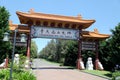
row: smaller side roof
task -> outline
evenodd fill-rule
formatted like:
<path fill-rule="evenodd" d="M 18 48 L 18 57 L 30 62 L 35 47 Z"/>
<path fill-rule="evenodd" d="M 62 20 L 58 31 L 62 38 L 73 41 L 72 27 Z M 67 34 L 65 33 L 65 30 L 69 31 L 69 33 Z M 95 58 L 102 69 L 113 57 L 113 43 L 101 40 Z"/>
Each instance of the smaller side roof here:
<path fill-rule="evenodd" d="M 94 31 L 82 31 L 81 35 L 82 37 L 82 39 L 86 39 L 90 40 L 88 39 L 97 40 L 95 39 L 102 40 L 110 37 L 110 35 L 106 34 L 100 34 L 97 29 L 94 29 Z M 14 31 L 17 27 L 19 31 L 19 33 L 24 33 L 29 34 L 30 32 L 30 28 L 26 26 L 22 26 L 17 24 L 12 24 L 11 20 L 9 23 L 9 29 L 13 31 L 13 29 Z"/>
<path fill-rule="evenodd" d="M 9 28 L 11 31 L 15 31 L 13 30 L 18 29 L 18 32 L 21 33 L 26 33 L 26 34 L 30 32 L 30 28 L 27 26 L 15 24 L 12 23 L 12 21 L 9 21 Z"/>
<path fill-rule="evenodd" d="M 85 39 L 100 39 L 100 40 L 109 38 L 111 36 L 108 34 L 100 34 L 97 29 L 94 29 L 94 31 L 82 31 L 82 38 Z"/>

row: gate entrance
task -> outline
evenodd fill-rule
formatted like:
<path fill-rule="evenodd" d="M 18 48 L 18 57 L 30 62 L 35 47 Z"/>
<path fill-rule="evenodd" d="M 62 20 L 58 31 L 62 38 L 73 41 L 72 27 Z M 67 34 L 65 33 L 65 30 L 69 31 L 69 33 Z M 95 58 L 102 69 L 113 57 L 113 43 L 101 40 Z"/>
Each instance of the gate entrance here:
<path fill-rule="evenodd" d="M 96 20 L 88 20 L 82 19 L 82 17 L 83 16 L 79 15 L 76 17 L 67 16 L 57 15 L 50 14 L 38 13 L 34 12 L 34 10 L 32 9 L 27 13 L 17 11 L 16 14 L 17 14 L 21 24 L 25 24 L 29 25 L 27 27 L 23 25 L 23 26 L 16 25 L 11 22 L 10 23 L 10 30 L 14 30 L 17 26 L 18 27 L 19 33 L 23 33 L 27 34 L 27 53 L 26 53 L 28 58 L 30 58 L 30 51 L 31 39 L 34 38 L 52 38 L 69 39 L 73 39 L 78 41 L 78 57 L 76 67 L 77 65 L 77 69 L 82 69 L 82 64 L 83 64 L 81 55 L 81 51 L 84 50 L 94 50 L 96 55 L 96 64 L 95 68 L 98 69 L 98 48 L 99 44 L 98 44 L 100 40 L 103 40 L 109 37 L 109 35 L 105 34 L 100 34 L 96 28 L 93 32 L 87 31 L 85 29 L 91 26 L 95 21 Z"/>

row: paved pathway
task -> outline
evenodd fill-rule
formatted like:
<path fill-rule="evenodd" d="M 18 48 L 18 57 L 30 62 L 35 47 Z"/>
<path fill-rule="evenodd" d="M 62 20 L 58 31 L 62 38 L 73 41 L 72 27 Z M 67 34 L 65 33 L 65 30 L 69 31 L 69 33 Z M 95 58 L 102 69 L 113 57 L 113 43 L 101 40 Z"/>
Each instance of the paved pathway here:
<path fill-rule="evenodd" d="M 85 73 L 75 69 L 71 69 L 63 67 L 61 67 L 57 64 L 53 64 L 45 61 L 41 59 L 36 59 L 34 60 L 33 71 L 37 78 L 37 80 L 109 80 L 101 77 L 100 77 Z"/>

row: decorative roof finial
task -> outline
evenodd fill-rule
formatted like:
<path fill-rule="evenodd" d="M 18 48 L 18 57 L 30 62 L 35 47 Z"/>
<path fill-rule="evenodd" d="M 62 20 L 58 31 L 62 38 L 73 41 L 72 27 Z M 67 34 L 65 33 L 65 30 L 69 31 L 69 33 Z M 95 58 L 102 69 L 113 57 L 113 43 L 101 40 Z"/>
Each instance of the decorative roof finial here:
<path fill-rule="evenodd" d="M 9 20 L 9 24 L 11 25 L 13 23 L 12 20 Z"/>
<path fill-rule="evenodd" d="M 30 13 L 34 13 L 34 9 L 32 9 L 34 8 L 30 9 L 29 13 L 30 11 Z"/>
<path fill-rule="evenodd" d="M 78 13 L 77 18 L 81 19 L 82 18 L 80 14 L 79 15 Z"/>
<path fill-rule="evenodd" d="M 94 31 L 95 33 L 99 33 L 98 29 L 95 28 Z"/>

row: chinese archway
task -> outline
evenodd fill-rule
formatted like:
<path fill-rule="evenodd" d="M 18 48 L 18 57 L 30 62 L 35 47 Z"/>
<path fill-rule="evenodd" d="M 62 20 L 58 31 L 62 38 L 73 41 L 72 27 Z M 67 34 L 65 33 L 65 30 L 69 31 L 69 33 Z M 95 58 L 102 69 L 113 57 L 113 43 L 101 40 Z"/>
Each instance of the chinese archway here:
<path fill-rule="evenodd" d="M 34 29 L 34 26 L 42 27 L 53 28 L 69 29 L 73 30 L 71 29 L 79 30 L 79 36 L 77 40 L 78 40 L 78 45 L 79 43 L 78 50 L 78 57 L 76 65 L 77 65 L 77 69 L 81 69 L 81 66 L 80 61 L 82 61 L 81 51 L 84 50 L 94 50 L 96 55 L 96 57 L 95 68 L 98 69 L 98 66 L 97 61 L 99 60 L 98 57 L 98 51 L 99 41 L 104 40 L 105 40 L 105 39 L 110 37 L 110 35 L 104 34 L 100 34 L 97 29 L 94 29 L 94 31 L 88 31 L 84 30 L 86 29 L 92 25 L 95 21 L 96 20 L 88 20 L 82 19 L 82 17 L 83 16 L 79 15 L 75 17 L 69 16 L 56 15 L 52 14 L 47 14 L 34 12 L 34 11 L 32 8 L 29 12 L 25 13 L 26 12 L 21 12 L 17 11 L 16 14 L 17 14 L 21 24 L 27 24 L 27 26 L 23 25 L 13 24 L 12 21 L 9 22 L 10 30 L 14 31 L 17 27 L 18 29 L 18 33 L 25 33 L 27 36 L 27 41 L 26 45 L 27 49 L 27 53 L 26 53 L 28 58 L 30 58 L 30 54 L 31 38 L 32 40 L 31 33 L 32 33 L 31 30 L 32 26 Z M 92 43 L 92 47 L 91 45 Z M 88 45 L 90 46 L 87 46 Z"/>

